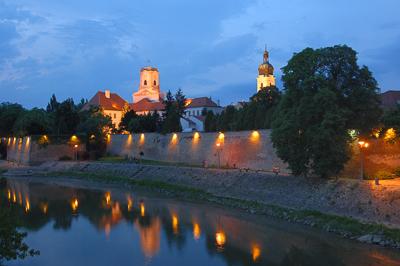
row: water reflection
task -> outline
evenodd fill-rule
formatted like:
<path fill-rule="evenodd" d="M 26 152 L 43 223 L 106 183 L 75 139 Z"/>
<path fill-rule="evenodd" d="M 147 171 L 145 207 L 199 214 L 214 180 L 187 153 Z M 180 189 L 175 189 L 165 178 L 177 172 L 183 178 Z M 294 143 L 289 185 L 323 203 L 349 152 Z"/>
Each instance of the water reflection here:
<path fill-rule="evenodd" d="M 181 203 L 169 200 L 160 200 L 117 189 L 105 190 L 94 190 L 75 188 L 70 186 L 48 185 L 20 180 L 8 180 L 7 185 L 0 195 L 1 209 L 14 204 L 20 209 L 17 214 L 21 219 L 23 227 L 37 233 L 29 237 L 31 241 L 41 244 L 42 255 L 31 260 L 37 261 L 36 265 L 51 265 L 58 264 L 50 258 L 59 258 L 71 265 L 89 265 L 88 258 L 95 265 L 129 264 L 142 265 L 140 262 L 150 265 L 396 265 L 400 257 L 396 252 L 368 246 L 314 232 L 308 232 L 309 229 L 291 229 L 281 223 L 273 223 L 259 217 L 249 218 L 247 214 L 236 213 L 214 207 Z M 58 249 L 54 249 L 52 241 L 57 239 L 60 229 L 71 235 L 85 234 L 85 242 L 75 241 L 73 247 L 85 249 L 85 253 L 69 251 L 68 241 L 63 245 L 60 239 L 57 245 Z M 119 263 L 106 261 L 111 256 L 106 247 L 117 251 Z M 84 227 L 87 222 L 94 231 Z M 49 247 L 46 251 L 46 242 Z"/>

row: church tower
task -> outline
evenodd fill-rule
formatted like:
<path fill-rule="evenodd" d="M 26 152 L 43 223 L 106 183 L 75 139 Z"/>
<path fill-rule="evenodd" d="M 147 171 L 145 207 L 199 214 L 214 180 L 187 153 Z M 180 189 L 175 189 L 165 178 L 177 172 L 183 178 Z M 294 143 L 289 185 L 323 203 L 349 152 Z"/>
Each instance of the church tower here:
<path fill-rule="evenodd" d="M 264 88 L 272 86 L 275 86 L 275 78 L 273 74 L 274 70 L 273 66 L 269 63 L 269 54 L 266 48 L 263 55 L 263 63 L 259 65 L 258 70 L 259 74 L 257 78 L 257 92 Z"/>
<path fill-rule="evenodd" d="M 159 102 L 163 98 L 163 94 L 160 92 L 159 77 L 159 72 L 157 68 L 152 67 L 148 66 L 141 69 L 140 74 L 140 81 L 139 88 L 137 92 L 133 93 L 133 103 L 136 103 L 140 101 L 145 98 L 146 98 L 151 101 L 155 102 Z"/>

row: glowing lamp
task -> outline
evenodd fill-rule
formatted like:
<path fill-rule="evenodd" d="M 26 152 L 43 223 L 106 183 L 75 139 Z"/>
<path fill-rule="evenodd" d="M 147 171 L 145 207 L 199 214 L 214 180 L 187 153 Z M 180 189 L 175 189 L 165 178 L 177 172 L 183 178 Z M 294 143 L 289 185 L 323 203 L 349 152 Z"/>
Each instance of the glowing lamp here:
<path fill-rule="evenodd" d="M 75 198 L 71 200 L 71 209 L 74 211 L 76 211 L 79 205 L 78 199 L 76 198 Z"/>
<path fill-rule="evenodd" d="M 261 254 L 261 252 L 260 248 L 256 245 L 255 244 L 252 248 L 252 258 L 254 262 L 258 260 Z"/>
<path fill-rule="evenodd" d="M 361 149 L 362 148 L 368 148 L 369 147 L 369 143 L 365 141 L 359 141 L 358 143 Z"/>
<path fill-rule="evenodd" d="M 219 246 L 223 246 L 226 242 L 226 237 L 224 232 L 220 231 L 221 232 L 217 232 L 215 236 L 216 242 L 217 245 Z"/>
<path fill-rule="evenodd" d="M 111 201 L 111 193 L 110 192 L 106 192 L 105 195 L 106 204 L 109 205 L 110 205 Z"/>
<path fill-rule="evenodd" d="M 176 215 L 173 215 L 172 218 L 172 225 L 174 234 L 177 234 L 178 232 L 178 227 L 179 223 L 178 218 Z"/>
<path fill-rule="evenodd" d="M 201 234 L 201 230 L 199 225 L 198 223 L 194 223 L 193 226 L 193 236 L 195 240 L 201 239 L 200 238 Z"/>
<path fill-rule="evenodd" d="M 223 141 L 225 137 L 224 133 L 220 132 L 218 136 L 218 140 L 221 141 Z"/>
<path fill-rule="evenodd" d="M 140 204 L 140 212 L 142 217 L 146 216 L 145 215 L 145 207 L 143 202 L 141 203 Z"/>

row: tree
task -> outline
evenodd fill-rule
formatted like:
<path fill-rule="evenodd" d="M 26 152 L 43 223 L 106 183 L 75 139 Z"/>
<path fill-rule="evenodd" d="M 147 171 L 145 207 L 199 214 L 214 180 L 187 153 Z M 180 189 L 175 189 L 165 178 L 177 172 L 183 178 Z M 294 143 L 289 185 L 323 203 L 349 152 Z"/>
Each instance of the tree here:
<path fill-rule="evenodd" d="M 58 110 L 59 103 L 56 98 L 56 97 L 54 93 L 51 97 L 46 109 L 47 112 L 51 113 L 56 112 L 57 108 Z"/>
<path fill-rule="evenodd" d="M 185 106 L 186 99 L 181 90 L 179 89 L 175 95 L 175 98 L 169 90 L 166 96 L 166 100 L 164 101 L 165 109 L 162 126 L 162 133 L 178 132 L 182 131 L 180 123 L 180 117 L 184 114 Z"/>
<path fill-rule="evenodd" d="M 51 119 L 46 111 L 42 109 L 34 108 L 34 109 L 25 111 L 21 114 L 19 116 L 13 127 L 13 132 L 19 136 L 40 135 L 47 134 L 51 132 Z"/>
<path fill-rule="evenodd" d="M 181 89 L 178 89 L 178 90 L 175 95 L 176 112 L 177 112 L 179 116 L 182 116 L 184 113 L 185 112 L 186 98 Z"/>
<path fill-rule="evenodd" d="M 211 110 L 205 113 L 205 115 L 204 130 L 207 132 L 211 132 L 216 131 L 217 125 L 216 117 L 212 111 Z"/>
<path fill-rule="evenodd" d="M 39 252 L 35 250 L 29 248 L 27 244 L 23 242 L 27 234 L 19 232 L 16 227 L 15 217 L 11 213 L 8 208 L 0 208 L 0 261 L 0 265 L 4 265 L 2 263 L 3 260 L 9 261 L 10 260 L 23 259 L 29 256 L 34 256 L 39 254 Z"/>
<path fill-rule="evenodd" d="M 138 116 L 135 112 L 134 110 L 129 110 L 124 114 L 122 118 L 119 126 L 121 130 L 131 131 L 129 129 L 129 125 L 132 120 L 137 118 Z"/>
<path fill-rule="evenodd" d="M 309 47 L 294 56 L 283 69 L 283 80 L 285 91 L 275 113 L 275 117 L 272 123 L 272 141 L 279 157 L 288 164 L 294 175 L 302 175 L 314 174 L 321 177 L 328 177 L 339 173 L 349 158 L 349 147 L 350 137 L 348 133 L 349 128 L 356 130 L 363 134 L 367 134 L 378 122 L 380 114 L 378 89 L 377 84 L 366 66 L 358 67 L 356 52 L 347 46 L 336 46 L 314 50 Z"/>
<path fill-rule="evenodd" d="M 63 102 L 58 105 L 54 113 L 54 118 L 53 116 L 55 126 L 54 131 L 57 135 L 69 135 L 75 133 L 80 121 L 79 113 L 79 109 L 76 107 L 72 98 L 68 98 Z"/>
<path fill-rule="evenodd" d="M 396 108 L 388 110 L 385 111 L 383 116 L 382 119 L 383 124 L 385 128 L 393 128 L 397 131 L 395 132 L 400 132 L 400 105 L 397 105 Z"/>
<path fill-rule="evenodd" d="M 24 108 L 20 105 L 19 104 L 5 103 L 1 103 L 0 106 L 0 136 L 9 136 L 13 135 L 13 131 L 14 125 L 17 120 L 22 113 L 24 112 Z"/>
<path fill-rule="evenodd" d="M 109 116 L 105 116 L 100 108 L 96 107 L 92 107 L 88 110 L 84 110 L 79 113 L 80 117 L 80 123 L 77 128 L 77 133 L 86 136 L 86 150 L 89 152 L 94 152 L 96 158 L 104 155 L 106 148 L 106 135 L 113 127 L 111 118 Z"/>

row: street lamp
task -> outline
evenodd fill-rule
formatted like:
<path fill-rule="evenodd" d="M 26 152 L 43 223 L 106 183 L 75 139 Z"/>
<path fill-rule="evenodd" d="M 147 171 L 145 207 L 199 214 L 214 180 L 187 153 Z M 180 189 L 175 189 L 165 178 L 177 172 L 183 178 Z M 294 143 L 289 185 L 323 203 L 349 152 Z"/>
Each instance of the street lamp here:
<path fill-rule="evenodd" d="M 220 157 L 221 143 L 219 142 L 217 142 L 216 145 L 218 160 L 218 168 L 221 168 L 221 161 Z"/>
<path fill-rule="evenodd" d="M 359 141 L 358 143 L 360 150 L 360 179 L 363 179 L 364 177 L 364 159 L 365 161 L 364 149 L 368 148 L 369 147 L 369 143 L 365 141 Z"/>
<path fill-rule="evenodd" d="M 74 151 L 75 159 L 77 162 L 78 152 L 78 144 L 75 144 L 74 147 Z"/>

